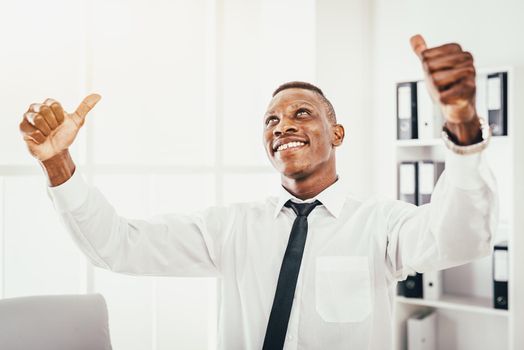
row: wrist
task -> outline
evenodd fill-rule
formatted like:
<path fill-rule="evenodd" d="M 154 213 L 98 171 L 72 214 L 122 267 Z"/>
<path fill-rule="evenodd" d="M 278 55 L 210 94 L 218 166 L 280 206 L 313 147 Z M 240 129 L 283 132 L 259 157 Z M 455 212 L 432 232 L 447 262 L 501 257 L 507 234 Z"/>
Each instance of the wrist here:
<path fill-rule="evenodd" d="M 491 129 L 489 125 L 483 118 L 478 118 L 481 132 L 480 137 L 481 141 L 476 143 L 474 142 L 468 145 L 460 145 L 456 139 L 454 140 L 452 139 L 453 135 L 448 131 L 447 132 L 446 126 L 443 127 L 442 136 L 445 145 L 449 149 L 455 153 L 462 155 L 467 155 L 479 152 L 486 148 L 490 140 L 491 136 Z"/>
<path fill-rule="evenodd" d="M 46 160 L 40 162 L 40 164 L 47 177 L 48 181 L 48 186 L 53 187 L 58 186 L 62 184 L 68 180 L 73 174 L 76 168 L 68 149 L 66 149 L 52 157 Z"/>
<path fill-rule="evenodd" d="M 454 123 L 455 122 L 446 121 L 443 128 L 447 133 L 451 141 L 461 146 L 465 146 L 470 145 L 481 142 L 483 140 L 481 126 L 480 121 L 477 115 L 476 115 L 468 121 L 464 122 Z"/>

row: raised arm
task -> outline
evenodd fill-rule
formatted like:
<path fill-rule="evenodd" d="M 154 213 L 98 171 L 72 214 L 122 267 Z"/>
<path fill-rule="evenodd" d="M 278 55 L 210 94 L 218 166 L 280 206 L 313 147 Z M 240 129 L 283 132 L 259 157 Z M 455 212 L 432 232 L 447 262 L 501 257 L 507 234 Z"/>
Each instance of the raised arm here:
<path fill-rule="evenodd" d="M 464 155 L 447 150 L 446 159 L 446 168 L 436 186 L 430 203 L 419 207 L 401 202 L 392 202 L 386 207 L 388 238 L 387 254 L 392 274 L 395 279 L 405 278 L 408 273 L 442 269 L 472 261 L 490 254 L 492 247 L 492 241 L 498 218 L 498 201 L 495 179 L 484 159 L 480 147 L 476 153 Z M 439 105 L 445 117 L 444 129 L 455 146 L 455 150 L 465 150 L 460 146 L 468 146 L 484 141 L 475 105 L 475 69 L 473 63 L 473 56 L 454 43 L 428 49 L 424 40 L 419 34 L 411 38 L 412 48 L 422 62 L 426 85 L 435 103 Z"/>
<path fill-rule="evenodd" d="M 101 97 L 97 94 L 91 94 L 84 99 L 73 113 L 66 113 L 59 102 L 53 99 L 48 98 L 42 103 L 32 103 L 24 115 L 19 127 L 25 142 L 31 155 L 37 159 L 41 165 L 48 178 L 48 184 L 51 186 L 57 186 L 67 181 L 71 176 L 75 169 L 75 165 L 69 153 L 68 149 L 75 139 L 78 132 L 85 122 L 85 119 L 89 111 L 97 104 Z"/>
<path fill-rule="evenodd" d="M 31 105 L 20 123 L 20 129 L 29 151 L 40 163 L 48 179 L 48 192 L 62 220 L 75 242 L 94 265 L 118 272 L 145 275 L 212 276 L 219 274 L 221 249 L 227 225 L 232 221 L 231 209 L 225 208 L 212 208 L 192 215 L 174 214 L 158 216 L 145 220 L 135 220 L 121 217 L 100 191 L 88 185 L 76 170 L 68 150 L 85 121 L 86 115 L 100 99 L 100 95 L 92 94 L 84 99 L 74 113 L 66 113 L 57 101 L 48 99 L 41 104 L 36 103 Z"/>

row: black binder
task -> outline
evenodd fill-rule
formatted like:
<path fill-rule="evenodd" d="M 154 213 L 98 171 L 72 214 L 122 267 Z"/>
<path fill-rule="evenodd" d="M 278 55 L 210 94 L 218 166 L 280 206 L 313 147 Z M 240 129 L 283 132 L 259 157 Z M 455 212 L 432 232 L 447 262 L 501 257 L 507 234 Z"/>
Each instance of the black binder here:
<path fill-rule="evenodd" d="M 507 124 L 507 72 L 498 72 L 500 73 L 489 74 L 487 77 L 487 97 L 488 121 L 489 124 L 492 128 L 492 135 L 497 136 L 508 135 Z"/>
<path fill-rule="evenodd" d="M 397 84 L 397 139 L 414 139 L 418 138 L 417 109 L 417 82 L 406 82 Z"/>
<path fill-rule="evenodd" d="M 495 244 L 493 256 L 493 284 L 494 308 L 499 309 L 508 309 L 508 285 L 509 263 L 507 242 L 503 242 L 496 245 Z"/>
<path fill-rule="evenodd" d="M 408 298 L 423 298 L 423 275 L 419 273 L 415 273 L 410 275 L 403 281 L 399 282 L 397 286 L 397 290 L 398 294 L 404 296 Z"/>

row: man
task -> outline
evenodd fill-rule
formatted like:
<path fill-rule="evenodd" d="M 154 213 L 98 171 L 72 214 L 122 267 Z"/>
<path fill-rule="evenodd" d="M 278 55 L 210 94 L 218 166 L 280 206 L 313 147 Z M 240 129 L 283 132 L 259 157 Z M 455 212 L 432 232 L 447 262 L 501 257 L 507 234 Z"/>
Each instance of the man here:
<path fill-rule="evenodd" d="M 220 276 L 221 282 L 219 348 L 225 349 L 389 349 L 392 344 L 392 306 L 396 282 L 414 271 L 421 272 L 455 266 L 490 254 L 497 209 L 494 180 L 481 155 L 489 134 L 479 120 L 475 108 L 475 73 L 472 56 L 453 43 L 429 49 L 418 34 L 411 39 L 412 47 L 423 63 L 426 83 L 435 102 L 441 106 L 446 118 L 444 129 L 448 135 L 446 169 L 437 184 L 430 204 L 418 207 L 395 200 L 359 200 L 343 192 L 343 185 L 336 172 L 335 149 L 343 143 L 345 129 L 337 123 L 333 107 L 318 88 L 306 83 L 295 82 L 282 85 L 275 92 L 263 120 L 263 139 L 266 152 L 272 164 L 281 174 L 281 195 L 262 202 L 215 207 L 190 215 L 162 215 L 147 221 L 122 218 L 97 189 L 86 185 L 67 151 L 89 111 L 101 98 L 97 95 L 89 95 L 72 115 L 65 113 L 58 102 L 48 99 L 42 104 L 32 104 L 20 126 L 29 150 L 41 163 L 49 179 L 49 193 L 66 226 L 82 250 L 96 266 L 130 274 L 188 276 Z"/>

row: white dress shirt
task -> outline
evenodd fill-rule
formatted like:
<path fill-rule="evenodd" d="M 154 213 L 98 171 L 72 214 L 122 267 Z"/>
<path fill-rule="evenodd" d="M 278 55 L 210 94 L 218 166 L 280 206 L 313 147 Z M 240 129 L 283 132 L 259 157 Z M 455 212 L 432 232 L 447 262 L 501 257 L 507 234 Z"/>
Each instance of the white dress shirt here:
<path fill-rule="evenodd" d="M 460 156 L 447 151 L 446 168 L 436 186 L 430 203 L 419 207 L 398 200 L 375 198 L 362 201 L 349 194 L 340 179 L 316 197 L 321 203 L 308 217 L 309 229 L 286 338 L 285 349 L 370 349 L 383 350 L 392 348 L 392 309 L 397 281 L 406 277 L 409 273 L 447 268 L 489 255 L 497 219 L 497 199 L 494 178 L 481 154 Z M 283 256 L 296 214 L 283 204 L 294 197 L 282 188 L 280 196 L 269 197 L 264 201 L 209 208 L 189 215 L 171 214 L 153 217 L 147 220 L 134 220 L 122 217 L 95 187 L 88 186 L 80 174 L 76 173 L 66 183 L 47 190 L 60 216 L 77 244 L 94 265 L 117 272 L 140 275 L 185 276 L 217 276 L 221 282 L 219 317 L 219 349 L 261 349 L 272 304 Z"/>

